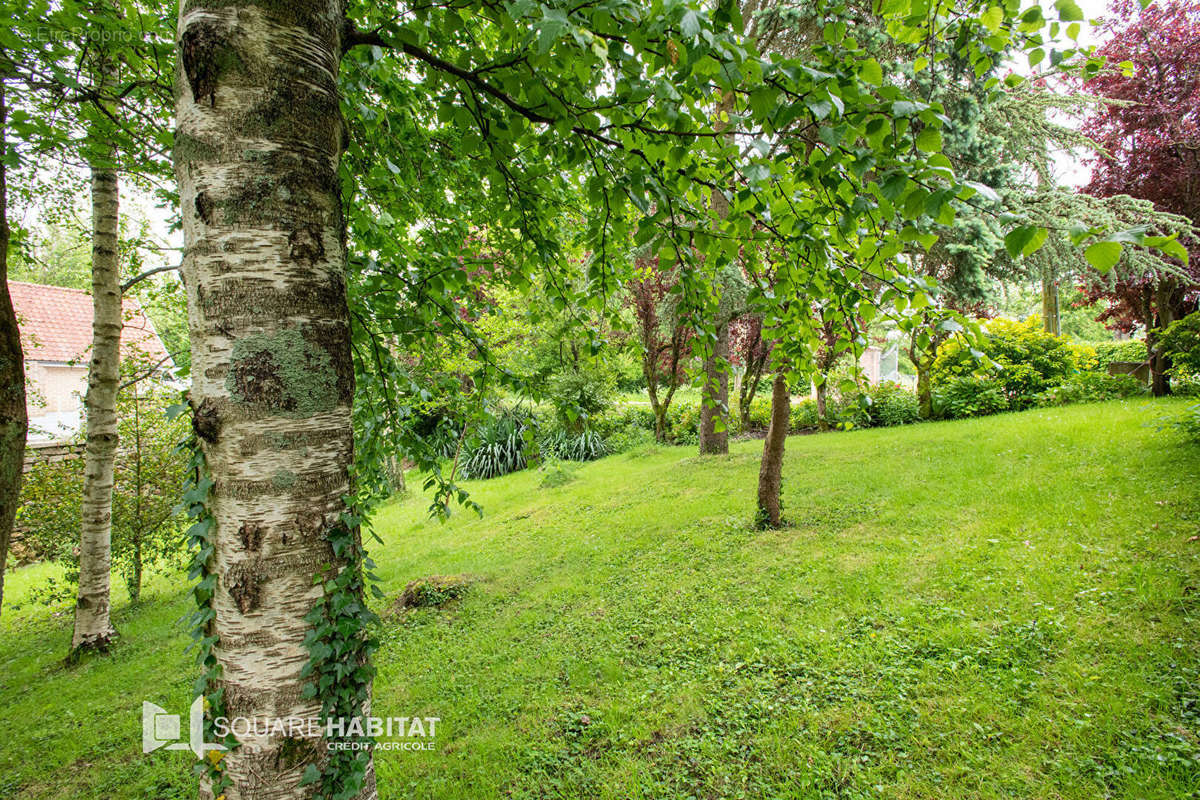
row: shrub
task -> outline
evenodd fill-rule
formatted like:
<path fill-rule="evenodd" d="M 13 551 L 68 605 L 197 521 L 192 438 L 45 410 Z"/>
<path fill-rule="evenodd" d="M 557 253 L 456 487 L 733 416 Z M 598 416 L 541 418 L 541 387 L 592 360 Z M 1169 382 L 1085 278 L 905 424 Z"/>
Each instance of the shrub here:
<path fill-rule="evenodd" d="M 789 416 L 789 431 L 796 432 L 814 429 L 818 427 L 817 409 L 815 400 L 811 398 L 805 398 L 791 405 Z M 768 422 L 769 420 L 769 401 L 768 404 Z"/>
<path fill-rule="evenodd" d="M 1195 442 L 1200 443 L 1200 403 L 1191 407 L 1183 414 L 1175 420 L 1175 425 L 1189 438 Z"/>
<path fill-rule="evenodd" d="M 1079 368 L 1106 374 L 1110 364 L 1114 362 L 1141 362 L 1146 360 L 1147 352 L 1144 340 L 1132 339 L 1120 341 L 1079 342 L 1074 344 L 1073 348 L 1084 357 L 1079 358 Z M 1090 353 L 1090 359 L 1086 356 Z"/>
<path fill-rule="evenodd" d="M 503 411 L 483 426 L 472 440 L 467 453 L 459 465 L 463 477 L 469 479 L 489 479 L 524 469 L 527 465 L 526 448 L 528 443 L 526 433 L 531 427 L 531 420 L 528 416 L 515 411 Z"/>
<path fill-rule="evenodd" d="M 605 443 L 610 453 L 621 453 L 654 444 L 654 436 L 653 431 L 631 426 L 614 431 L 605 437 Z"/>
<path fill-rule="evenodd" d="M 953 378 L 943 384 L 935 395 L 935 400 L 941 416 L 952 418 L 961 418 L 994 414 L 1008 409 L 1009 403 L 1002 388 L 992 379 L 970 375 Z"/>
<path fill-rule="evenodd" d="M 1172 360 L 1172 375 L 1200 375 L 1200 312 L 1195 312 L 1173 323 L 1160 334 L 1159 342 L 1163 351 Z"/>
<path fill-rule="evenodd" d="M 749 400 L 749 430 L 756 431 L 764 431 L 769 427 L 771 411 L 771 396 L 758 394 Z M 793 414 L 796 409 L 793 405 Z M 736 417 L 741 418 L 739 413 Z"/>
<path fill-rule="evenodd" d="M 1038 398 L 1038 405 L 1060 405 L 1095 402 L 1132 397 L 1145 394 L 1146 388 L 1142 382 L 1130 375 L 1113 376 L 1094 372 L 1082 372 L 1069 377 L 1060 385 L 1040 394 Z"/>
<path fill-rule="evenodd" d="M 1036 403 L 1038 394 L 1060 384 L 1065 378 L 1078 370 L 1079 362 L 1067 339 L 1045 332 L 1035 319 L 1025 322 L 997 319 L 990 322 L 981 346 L 984 353 L 999 369 L 989 381 L 991 386 L 999 388 L 1009 409 L 1028 408 Z M 940 348 L 933 370 L 934 388 L 974 373 L 978 367 L 972 355 L 956 338 Z M 966 383 L 952 389 L 951 396 L 961 398 L 972 392 Z M 984 401 L 984 407 L 990 407 L 991 399 Z"/>
<path fill-rule="evenodd" d="M 919 403 L 914 393 L 898 383 L 889 381 L 881 383 L 871 388 L 868 393 L 872 401 L 867 410 L 871 425 L 887 427 L 914 423 L 920 420 Z"/>
<path fill-rule="evenodd" d="M 579 433 L 573 433 L 569 431 L 559 431 L 548 436 L 542 443 L 542 452 L 544 456 L 569 461 L 589 461 L 603 457 L 610 452 L 602 436 L 594 430 L 585 429 Z"/>
<path fill-rule="evenodd" d="M 181 532 L 185 519 L 177 507 L 187 459 L 177 447 L 187 434 L 187 419 L 180 414 L 169 418 L 162 410 L 179 395 L 149 380 L 126 387 L 119 393 L 117 403 L 119 446 L 115 457 L 111 525 L 111 555 L 113 569 L 120 575 L 132 599 L 139 599 L 145 569 L 177 566 L 186 555 Z M 82 455 L 61 461 L 35 463 L 23 480 L 15 525 L 23 532 L 21 544 L 32 557 L 59 560 L 66 566 L 66 581 L 53 583 L 38 594 L 48 603 L 73 598 L 78 574 L 78 549 L 84 460 Z M 127 375 L 135 369 L 137 361 L 121 365 Z"/>
<path fill-rule="evenodd" d="M 855 428 L 865 428 L 871 426 L 871 419 L 864 393 L 859 392 L 851 392 L 836 400 L 832 399 L 827 401 L 827 411 L 828 421 L 832 426 L 844 429 Z"/>
<path fill-rule="evenodd" d="M 612 373 L 604 369 L 598 364 L 589 364 L 552 375 L 549 381 L 548 392 L 559 422 L 563 429 L 579 433 L 589 427 L 590 421 L 611 407 L 615 386 L 615 379 Z"/>
<path fill-rule="evenodd" d="M 555 459 L 545 459 L 539 468 L 543 476 L 538 488 L 557 488 L 569 484 L 577 479 L 578 463 L 568 462 Z"/>
<path fill-rule="evenodd" d="M 667 419 L 670 436 L 676 444 L 698 444 L 699 436 L 700 401 L 685 401 L 676 399 L 668 410 Z"/>
<path fill-rule="evenodd" d="M 1175 372 L 1172 376 L 1171 387 L 1172 393 L 1177 396 L 1184 397 L 1196 397 L 1200 396 L 1200 373 L 1192 374 L 1187 374 Z"/>

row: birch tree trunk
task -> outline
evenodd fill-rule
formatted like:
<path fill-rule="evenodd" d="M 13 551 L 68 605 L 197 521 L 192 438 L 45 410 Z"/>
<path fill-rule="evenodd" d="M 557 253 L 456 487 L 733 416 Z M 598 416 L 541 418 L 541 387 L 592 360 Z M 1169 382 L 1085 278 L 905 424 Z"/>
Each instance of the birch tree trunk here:
<path fill-rule="evenodd" d="M 3 603 L 4 574 L 12 529 L 19 497 L 27 430 L 27 418 L 23 356 L 18 325 L 7 286 L 7 253 L 10 235 L 7 217 L 7 195 L 6 174 L 7 154 L 5 137 L 7 117 L 4 82 L 0 77 L 0 608 Z"/>
<path fill-rule="evenodd" d="M 84 457 L 84 477 L 81 513 L 78 591 L 70 659 L 76 658 L 86 650 L 105 650 L 116 633 L 110 618 L 111 527 L 114 466 L 118 438 L 116 404 L 120 357 L 120 338 L 123 325 L 118 256 L 118 176 L 112 165 L 112 151 L 110 147 L 107 153 L 93 158 L 91 168 L 92 204 L 93 208 L 92 255 L 93 335 L 85 407 L 86 435 Z"/>
<path fill-rule="evenodd" d="M 345 8 L 340 0 L 310 0 L 264 4 L 241 0 L 202 0 L 180 5 L 175 164 L 185 235 L 184 270 L 193 361 L 192 418 L 214 484 L 209 503 L 214 522 L 210 567 L 217 576 L 212 627 L 227 717 L 253 717 L 260 732 L 238 736 L 241 746 L 227 753 L 220 765 L 231 782 L 226 800 L 270 800 L 313 797 L 314 785 L 299 786 L 308 764 L 324 765 L 327 755 L 321 735 L 269 733 L 279 719 L 319 717 L 321 698 L 304 699 L 301 671 L 308 659 L 305 616 L 323 595 L 313 576 L 337 562 L 327 537 L 342 526 L 352 458 L 351 403 L 354 389 L 346 298 L 344 232 L 337 173 L 343 138 L 337 80 Z M 376 798 L 373 770 L 369 764 L 360 798 Z"/>
<path fill-rule="evenodd" d="M 764 449 L 761 461 L 758 491 L 758 524 L 762 527 L 776 528 L 782 526 L 782 466 L 790 412 L 790 397 L 784 376 L 778 373 L 774 379 L 772 390 L 771 419 L 764 443 Z"/>

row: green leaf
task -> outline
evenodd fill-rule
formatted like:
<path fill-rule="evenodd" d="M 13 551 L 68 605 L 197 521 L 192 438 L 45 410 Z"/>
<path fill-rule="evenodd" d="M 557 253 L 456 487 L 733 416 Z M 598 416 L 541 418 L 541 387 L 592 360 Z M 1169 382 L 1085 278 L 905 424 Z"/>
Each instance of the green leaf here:
<path fill-rule="evenodd" d="M 979 20 L 981 24 L 993 33 L 998 32 L 1004 19 L 1003 9 L 999 7 L 991 7 L 980 16 Z"/>
<path fill-rule="evenodd" d="M 1005 246 L 1007 251 L 1012 258 L 1025 257 L 1035 252 L 1043 246 L 1048 236 L 1048 229 L 1037 226 L 1022 226 L 1008 233 L 1005 237 Z"/>
<path fill-rule="evenodd" d="M 1072 0 L 1056 0 L 1055 7 L 1059 14 L 1059 18 L 1064 22 L 1082 21 L 1084 18 L 1084 14 L 1078 5 Z"/>
<path fill-rule="evenodd" d="M 683 35 L 694 39 L 700 32 L 701 28 L 700 17 L 694 9 L 689 9 L 685 11 L 680 22 L 680 30 Z"/>
<path fill-rule="evenodd" d="M 859 74 L 860 78 L 866 83 L 876 86 L 882 85 L 883 81 L 883 74 L 882 69 L 877 60 L 873 58 L 869 58 L 860 65 Z"/>
<path fill-rule="evenodd" d="M 1186 248 L 1185 248 L 1174 235 L 1165 237 L 1145 237 L 1142 244 L 1147 247 L 1160 250 L 1165 255 L 1174 257 L 1180 260 L 1185 264 L 1189 263 L 1189 254 Z"/>
<path fill-rule="evenodd" d="M 919 149 L 925 152 L 940 152 L 942 148 L 942 138 L 939 130 L 931 127 L 925 127 L 916 138 L 916 144 Z"/>
<path fill-rule="evenodd" d="M 1089 246 L 1084 253 L 1086 260 L 1102 273 L 1108 273 L 1118 262 L 1122 252 L 1122 246 L 1119 242 L 1107 241 L 1099 241 Z"/>

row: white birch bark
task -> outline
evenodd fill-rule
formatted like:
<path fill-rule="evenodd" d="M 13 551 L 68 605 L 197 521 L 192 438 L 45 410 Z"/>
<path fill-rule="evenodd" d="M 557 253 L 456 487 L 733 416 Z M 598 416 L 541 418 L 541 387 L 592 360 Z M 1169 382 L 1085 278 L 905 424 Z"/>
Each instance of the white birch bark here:
<path fill-rule="evenodd" d="M 335 561 L 326 537 L 344 511 L 352 459 L 351 406 L 353 382 L 345 288 L 344 226 L 336 177 L 343 136 L 337 84 L 344 10 L 339 0 L 302 0 L 291 4 L 203 1 L 180 4 L 176 161 L 185 240 L 183 271 L 188 297 L 192 358 L 194 424 L 214 483 L 209 506 L 215 521 L 211 567 L 218 577 L 213 627 L 227 715 L 249 717 L 269 731 L 279 719 L 318 717 L 320 699 L 303 699 L 301 671 L 308 659 L 305 616 L 322 595 L 313 575 Z M 324 742 L 304 729 L 297 735 L 248 735 L 220 762 L 231 783 L 226 800 L 269 800 L 311 797 L 313 788 L 298 785 L 308 764 L 325 762 Z M 369 767 L 362 798 L 376 798 L 373 770 Z"/>
<path fill-rule="evenodd" d="M 93 339 L 85 404 L 86 431 L 83 493 L 81 512 L 78 590 L 72 642 L 72 658 L 84 650 L 105 650 L 116 632 L 110 620 L 110 582 L 112 499 L 115 457 L 118 437 L 116 399 L 119 375 L 120 339 L 123 324 L 118 255 L 118 176 L 112 167 L 111 148 L 107 158 L 100 156 L 93 161 L 91 173 L 93 215 L 92 248 Z"/>

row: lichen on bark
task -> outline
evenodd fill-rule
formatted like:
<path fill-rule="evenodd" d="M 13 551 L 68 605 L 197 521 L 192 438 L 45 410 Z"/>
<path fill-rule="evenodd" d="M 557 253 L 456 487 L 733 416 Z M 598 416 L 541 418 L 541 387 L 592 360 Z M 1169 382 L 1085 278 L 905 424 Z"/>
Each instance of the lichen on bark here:
<path fill-rule="evenodd" d="M 259 407 L 283 416 L 304 416 L 333 409 L 338 403 L 337 383 L 329 354 L 306 340 L 298 330 L 289 328 L 272 335 L 258 334 L 239 339 L 234 344 L 226 387 L 235 402 Z"/>

